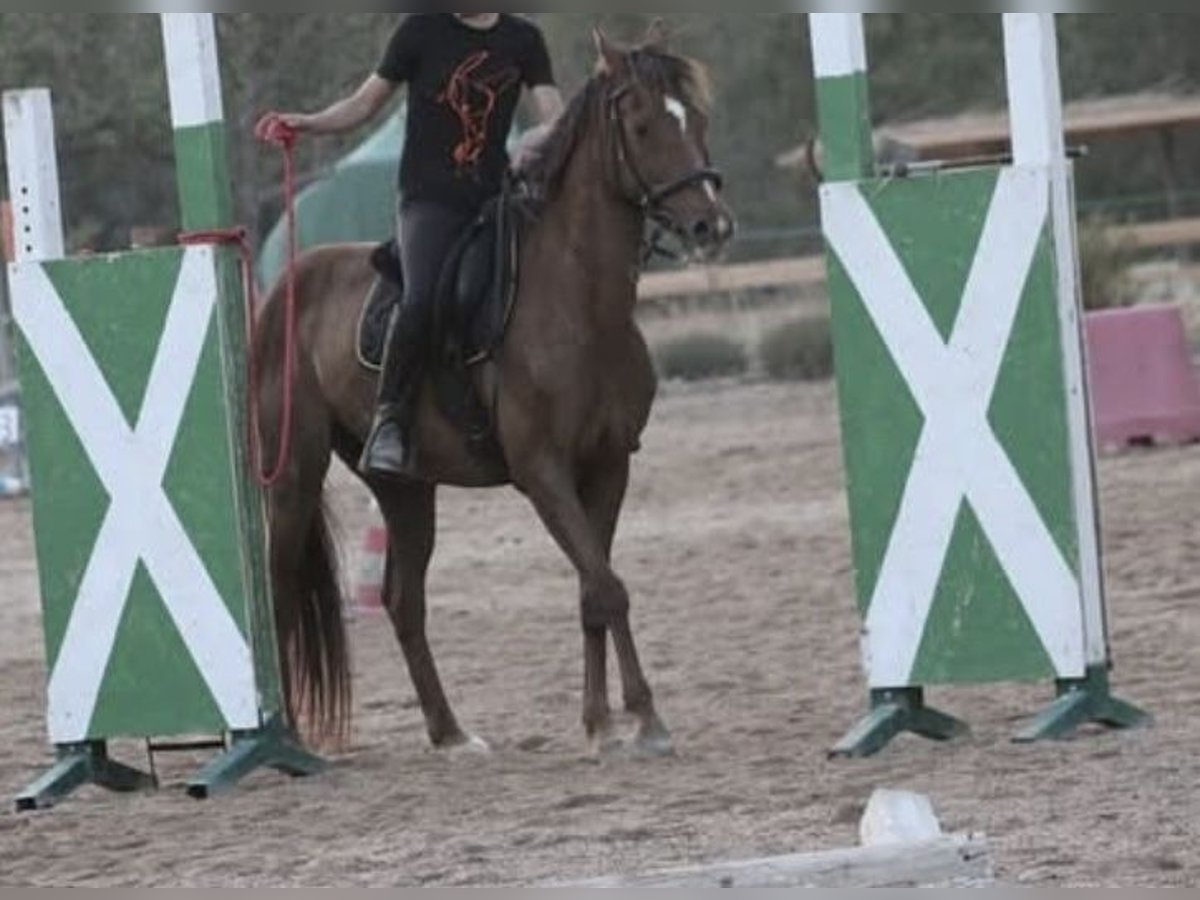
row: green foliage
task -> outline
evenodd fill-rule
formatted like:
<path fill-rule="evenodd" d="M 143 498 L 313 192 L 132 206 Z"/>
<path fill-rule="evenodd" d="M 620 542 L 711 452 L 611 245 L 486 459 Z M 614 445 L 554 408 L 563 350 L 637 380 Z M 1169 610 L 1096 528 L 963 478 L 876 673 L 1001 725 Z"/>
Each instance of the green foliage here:
<path fill-rule="evenodd" d="M 693 382 L 744 375 L 749 370 L 749 358 L 745 347 L 740 343 L 723 335 L 698 333 L 669 341 L 658 347 L 654 355 L 659 373 L 663 378 Z"/>
<path fill-rule="evenodd" d="M 769 332 L 763 340 L 759 353 L 765 370 L 771 379 L 783 381 L 822 381 L 831 378 L 834 373 L 834 353 L 830 319 L 823 317 L 807 317 L 786 323 Z"/>
<path fill-rule="evenodd" d="M 1135 289 L 1129 271 L 1136 258 L 1136 249 L 1115 237 L 1110 222 L 1104 218 L 1094 217 L 1084 221 L 1079 228 L 1080 260 L 1082 273 L 1081 288 L 1085 307 L 1089 310 L 1099 310 L 1129 306 L 1136 300 Z"/>
<path fill-rule="evenodd" d="M 0 85 L 4 90 L 45 86 L 53 89 L 66 221 L 73 247 L 101 249 L 124 246 L 133 227 L 173 226 L 178 217 L 166 83 L 157 15 L 140 14 L 1 13 L 0 18 Z M 254 227 L 265 228 L 278 210 L 279 155 L 256 144 L 252 135 L 254 121 L 267 108 L 310 109 L 332 102 L 361 81 L 373 68 L 397 17 L 393 14 L 226 14 L 218 17 L 235 194 L 242 220 Z M 301 151 L 300 170 L 308 176 L 324 169 L 358 138 L 306 142 Z M 4 185 L 3 149 L 0 145 L 0 185 Z"/>

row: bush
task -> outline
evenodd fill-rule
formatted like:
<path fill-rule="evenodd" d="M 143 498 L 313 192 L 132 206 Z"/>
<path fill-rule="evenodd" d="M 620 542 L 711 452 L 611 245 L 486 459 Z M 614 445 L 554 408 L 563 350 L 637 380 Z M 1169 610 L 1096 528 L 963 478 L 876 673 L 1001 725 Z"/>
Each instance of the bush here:
<path fill-rule="evenodd" d="M 1136 249 L 1112 235 L 1112 222 L 1100 217 L 1093 217 L 1081 223 L 1079 229 L 1080 259 L 1082 273 L 1081 288 L 1085 308 L 1090 311 L 1131 306 L 1136 300 L 1135 289 L 1129 272 L 1136 258 Z"/>
<path fill-rule="evenodd" d="M 657 348 L 655 355 L 658 369 L 662 378 L 687 381 L 696 381 L 745 375 L 749 369 L 749 358 L 746 350 L 740 342 L 717 334 L 695 334 L 666 342 Z"/>
<path fill-rule="evenodd" d="M 830 379 L 834 373 L 834 351 L 830 319 L 822 317 L 809 317 L 786 323 L 767 334 L 762 343 L 760 354 L 765 371 L 772 379 L 787 381 L 820 381 Z"/>

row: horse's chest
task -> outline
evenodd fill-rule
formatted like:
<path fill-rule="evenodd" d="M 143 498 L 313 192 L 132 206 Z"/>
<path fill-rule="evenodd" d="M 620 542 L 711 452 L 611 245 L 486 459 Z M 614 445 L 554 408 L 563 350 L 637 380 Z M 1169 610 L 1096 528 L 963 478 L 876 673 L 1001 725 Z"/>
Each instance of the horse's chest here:
<path fill-rule="evenodd" d="M 581 412 L 583 442 L 588 448 L 599 452 L 630 453 L 639 449 L 642 435 L 648 423 L 655 394 L 656 385 L 652 365 L 642 343 L 638 342 L 620 359 L 607 361 L 592 368 L 594 374 L 588 389 L 589 401 Z"/>
<path fill-rule="evenodd" d="M 551 315 L 539 322 L 540 328 L 522 332 L 523 320 L 510 332 L 509 349 L 520 346 L 522 353 L 512 352 L 508 359 L 508 385 L 514 403 L 528 403 L 526 422 L 535 423 L 541 437 L 561 447 L 572 447 L 582 456 L 630 453 L 637 449 L 649 418 L 656 387 L 654 369 L 644 340 L 634 327 L 606 330 Z"/>

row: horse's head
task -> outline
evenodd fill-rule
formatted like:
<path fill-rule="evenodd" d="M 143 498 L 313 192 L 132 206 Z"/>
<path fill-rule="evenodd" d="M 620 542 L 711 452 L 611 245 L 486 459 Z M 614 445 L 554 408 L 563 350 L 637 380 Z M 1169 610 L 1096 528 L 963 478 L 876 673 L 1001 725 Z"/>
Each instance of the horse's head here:
<path fill-rule="evenodd" d="M 601 76 L 608 88 L 605 103 L 613 170 L 612 183 L 626 198 L 645 209 L 647 215 L 679 238 L 694 257 L 710 261 L 722 251 L 735 234 L 735 217 L 721 196 L 723 179 L 711 163 L 706 141 L 711 101 L 707 72 L 699 63 L 670 53 L 657 26 L 643 45 L 629 49 L 616 46 L 598 29 L 595 35 Z"/>

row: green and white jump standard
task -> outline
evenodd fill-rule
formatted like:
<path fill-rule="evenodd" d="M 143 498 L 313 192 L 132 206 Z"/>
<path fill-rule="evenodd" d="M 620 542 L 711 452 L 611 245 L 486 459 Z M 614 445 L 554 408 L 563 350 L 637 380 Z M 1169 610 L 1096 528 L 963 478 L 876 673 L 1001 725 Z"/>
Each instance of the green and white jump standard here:
<path fill-rule="evenodd" d="M 1124 727 L 1141 722 L 1142 713 L 1112 698 L 1094 477 L 1094 456 L 1083 352 L 1072 170 L 1066 154 L 1054 15 L 1004 14 L 1014 164 L 880 179 L 873 152 L 863 14 L 813 14 L 811 18 L 826 181 L 820 195 L 828 258 L 853 541 L 872 712 L 834 752 L 846 756 L 873 755 L 906 730 L 938 741 L 958 737 L 967 726 L 926 706 L 925 691 L 932 686 L 1053 681 L 1060 700 L 1018 736 L 1027 741 L 1063 736 L 1089 721 Z"/>
<path fill-rule="evenodd" d="M 49 668 L 48 729 L 60 762 L 17 800 L 21 810 L 45 808 L 87 782 L 123 792 L 154 787 L 153 777 L 110 760 L 109 743 L 119 739 L 147 740 L 150 750 L 219 749 L 224 752 L 189 784 L 190 795 L 207 798 L 262 765 L 300 776 L 320 770 L 320 761 L 302 751 L 283 726 L 279 663 L 266 567 L 263 505 L 246 446 L 245 322 L 240 264 L 236 251 L 221 247 L 178 248 L 66 259 L 49 91 L 25 91 L 4 95 L 4 122 L 19 254 L 9 272 L 28 425 L 35 529 Z M 224 229 L 232 224 L 214 18 L 207 14 L 163 14 L 162 19 L 174 122 L 182 216 L 187 230 Z"/>

